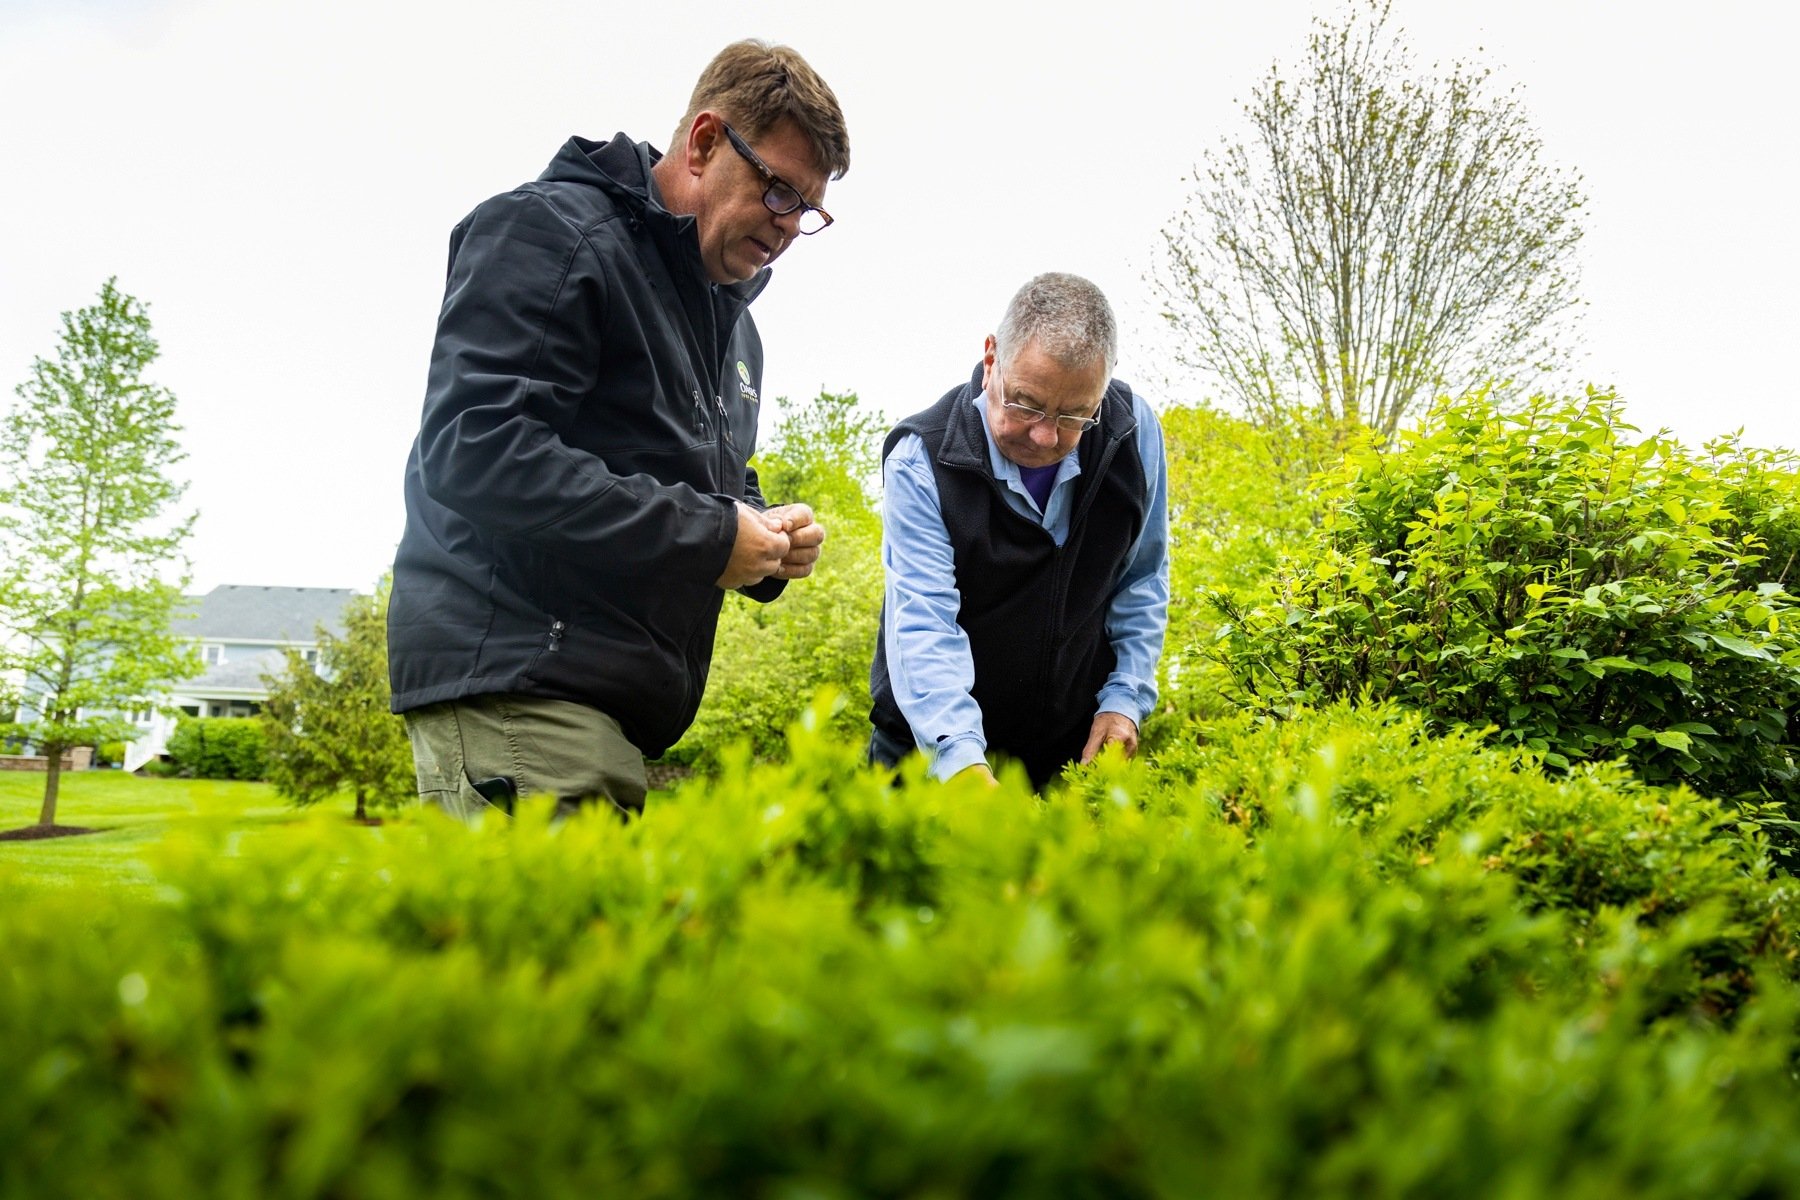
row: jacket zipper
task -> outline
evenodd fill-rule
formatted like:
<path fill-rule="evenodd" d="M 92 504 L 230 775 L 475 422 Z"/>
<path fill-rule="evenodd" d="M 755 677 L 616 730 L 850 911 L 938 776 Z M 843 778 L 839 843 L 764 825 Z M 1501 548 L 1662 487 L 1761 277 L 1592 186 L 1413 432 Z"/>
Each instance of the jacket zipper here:
<path fill-rule="evenodd" d="M 547 651 L 549 653 L 559 652 L 561 640 L 566 629 L 566 625 L 562 620 L 553 618 L 551 622 Z"/>
<path fill-rule="evenodd" d="M 716 393 L 714 399 L 718 416 L 718 457 L 720 485 L 731 494 L 732 488 L 729 467 L 728 447 L 735 450 L 735 444 L 732 440 L 729 425 L 727 411 L 722 399 L 722 395 Z"/>

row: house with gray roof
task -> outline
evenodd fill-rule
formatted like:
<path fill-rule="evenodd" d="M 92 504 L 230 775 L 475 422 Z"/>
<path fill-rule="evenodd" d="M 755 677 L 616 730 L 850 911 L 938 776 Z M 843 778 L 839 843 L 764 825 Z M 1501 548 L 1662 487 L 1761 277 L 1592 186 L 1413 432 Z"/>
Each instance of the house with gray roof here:
<path fill-rule="evenodd" d="M 344 611 L 355 593 L 352 589 L 237 585 L 219 585 L 204 595 L 187 597 L 172 627 L 198 644 L 204 668 L 200 675 L 175 686 L 168 703 L 182 714 L 203 717 L 252 716 L 259 711 L 268 694 L 263 677 L 285 671 L 285 651 L 295 649 L 309 662 L 317 658 L 319 628 L 341 636 Z M 165 752 L 168 737 L 174 730 L 174 719 L 150 710 L 136 715 L 141 735 L 128 745 L 123 766 L 131 771 Z"/>

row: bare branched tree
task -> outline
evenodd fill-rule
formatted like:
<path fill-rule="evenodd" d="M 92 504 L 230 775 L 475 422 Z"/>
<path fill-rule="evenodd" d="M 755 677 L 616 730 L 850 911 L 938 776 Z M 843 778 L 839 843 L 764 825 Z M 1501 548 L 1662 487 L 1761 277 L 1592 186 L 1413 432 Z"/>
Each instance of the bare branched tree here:
<path fill-rule="evenodd" d="M 1488 70 L 1457 62 L 1417 74 L 1386 0 L 1358 0 L 1342 25 L 1317 18 L 1298 76 L 1290 81 L 1277 62 L 1243 107 L 1250 126 L 1243 140 L 1226 139 L 1195 171 L 1196 191 L 1169 227 L 1151 282 L 1177 341 L 1177 361 L 1211 378 L 1252 420 L 1269 421 L 1307 412 L 1393 436 L 1402 421 L 1439 394 L 1487 385 L 1524 390 L 1557 370 L 1574 339 L 1581 178 L 1542 162 L 1542 145 L 1513 89 L 1499 92 Z"/>

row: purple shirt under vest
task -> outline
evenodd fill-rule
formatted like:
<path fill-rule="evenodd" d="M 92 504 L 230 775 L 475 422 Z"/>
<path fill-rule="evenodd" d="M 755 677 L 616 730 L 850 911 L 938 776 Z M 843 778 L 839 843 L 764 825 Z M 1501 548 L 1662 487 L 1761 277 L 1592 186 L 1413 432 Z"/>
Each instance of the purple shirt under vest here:
<path fill-rule="evenodd" d="M 1049 498 L 1061 463 L 1060 462 L 1038 467 L 1028 467 L 1020 466 L 1019 470 L 1021 481 L 1035 502 L 1040 512 L 1046 511 Z"/>

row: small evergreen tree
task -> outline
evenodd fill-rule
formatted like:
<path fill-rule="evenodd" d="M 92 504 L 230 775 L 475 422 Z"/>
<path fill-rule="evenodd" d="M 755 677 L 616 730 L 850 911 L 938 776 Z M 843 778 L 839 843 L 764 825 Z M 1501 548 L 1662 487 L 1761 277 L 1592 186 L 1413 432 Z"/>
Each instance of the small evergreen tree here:
<path fill-rule="evenodd" d="M 283 674 L 265 677 L 270 692 L 261 714 L 269 744 L 267 773 L 277 792 L 301 806 L 313 804 L 345 788 L 354 790 L 357 820 L 367 820 L 369 804 L 398 805 L 415 794 L 413 763 L 402 718 L 391 713 L 386 641 L 388 581 L 384 579 L 373 596 L 354 596 L 345 611 L 343 635 L 338 636 L 320 627 L 317 669 L 297 651 L 288 650 Z"/>
<path fill-rule="evenodd" d="M 95 305 L 62 315 L 63 331 L 55 362 L 35 358 L 28 381 L 15 388 L 21 402 L 0 422 L 0 681 L 14 680 L 13 718 L 0 724 L 0 737 L 28 740 L 48 759 L 39 826 L 54 827 L 63 753 L 76 746 L 118 741 L 137 734 L 124 714 L 154 706 L 173 681 L 199 673 L 201 665 L 193 646 L 170 629 L 188 567 L 180 552 L 194 518 L 169 514 L 185 489 L 170 472 L 186 456 L 177 443 L 173 393 L 142 378 L 159 353 L 145 306 L 107 280 Z"/>

